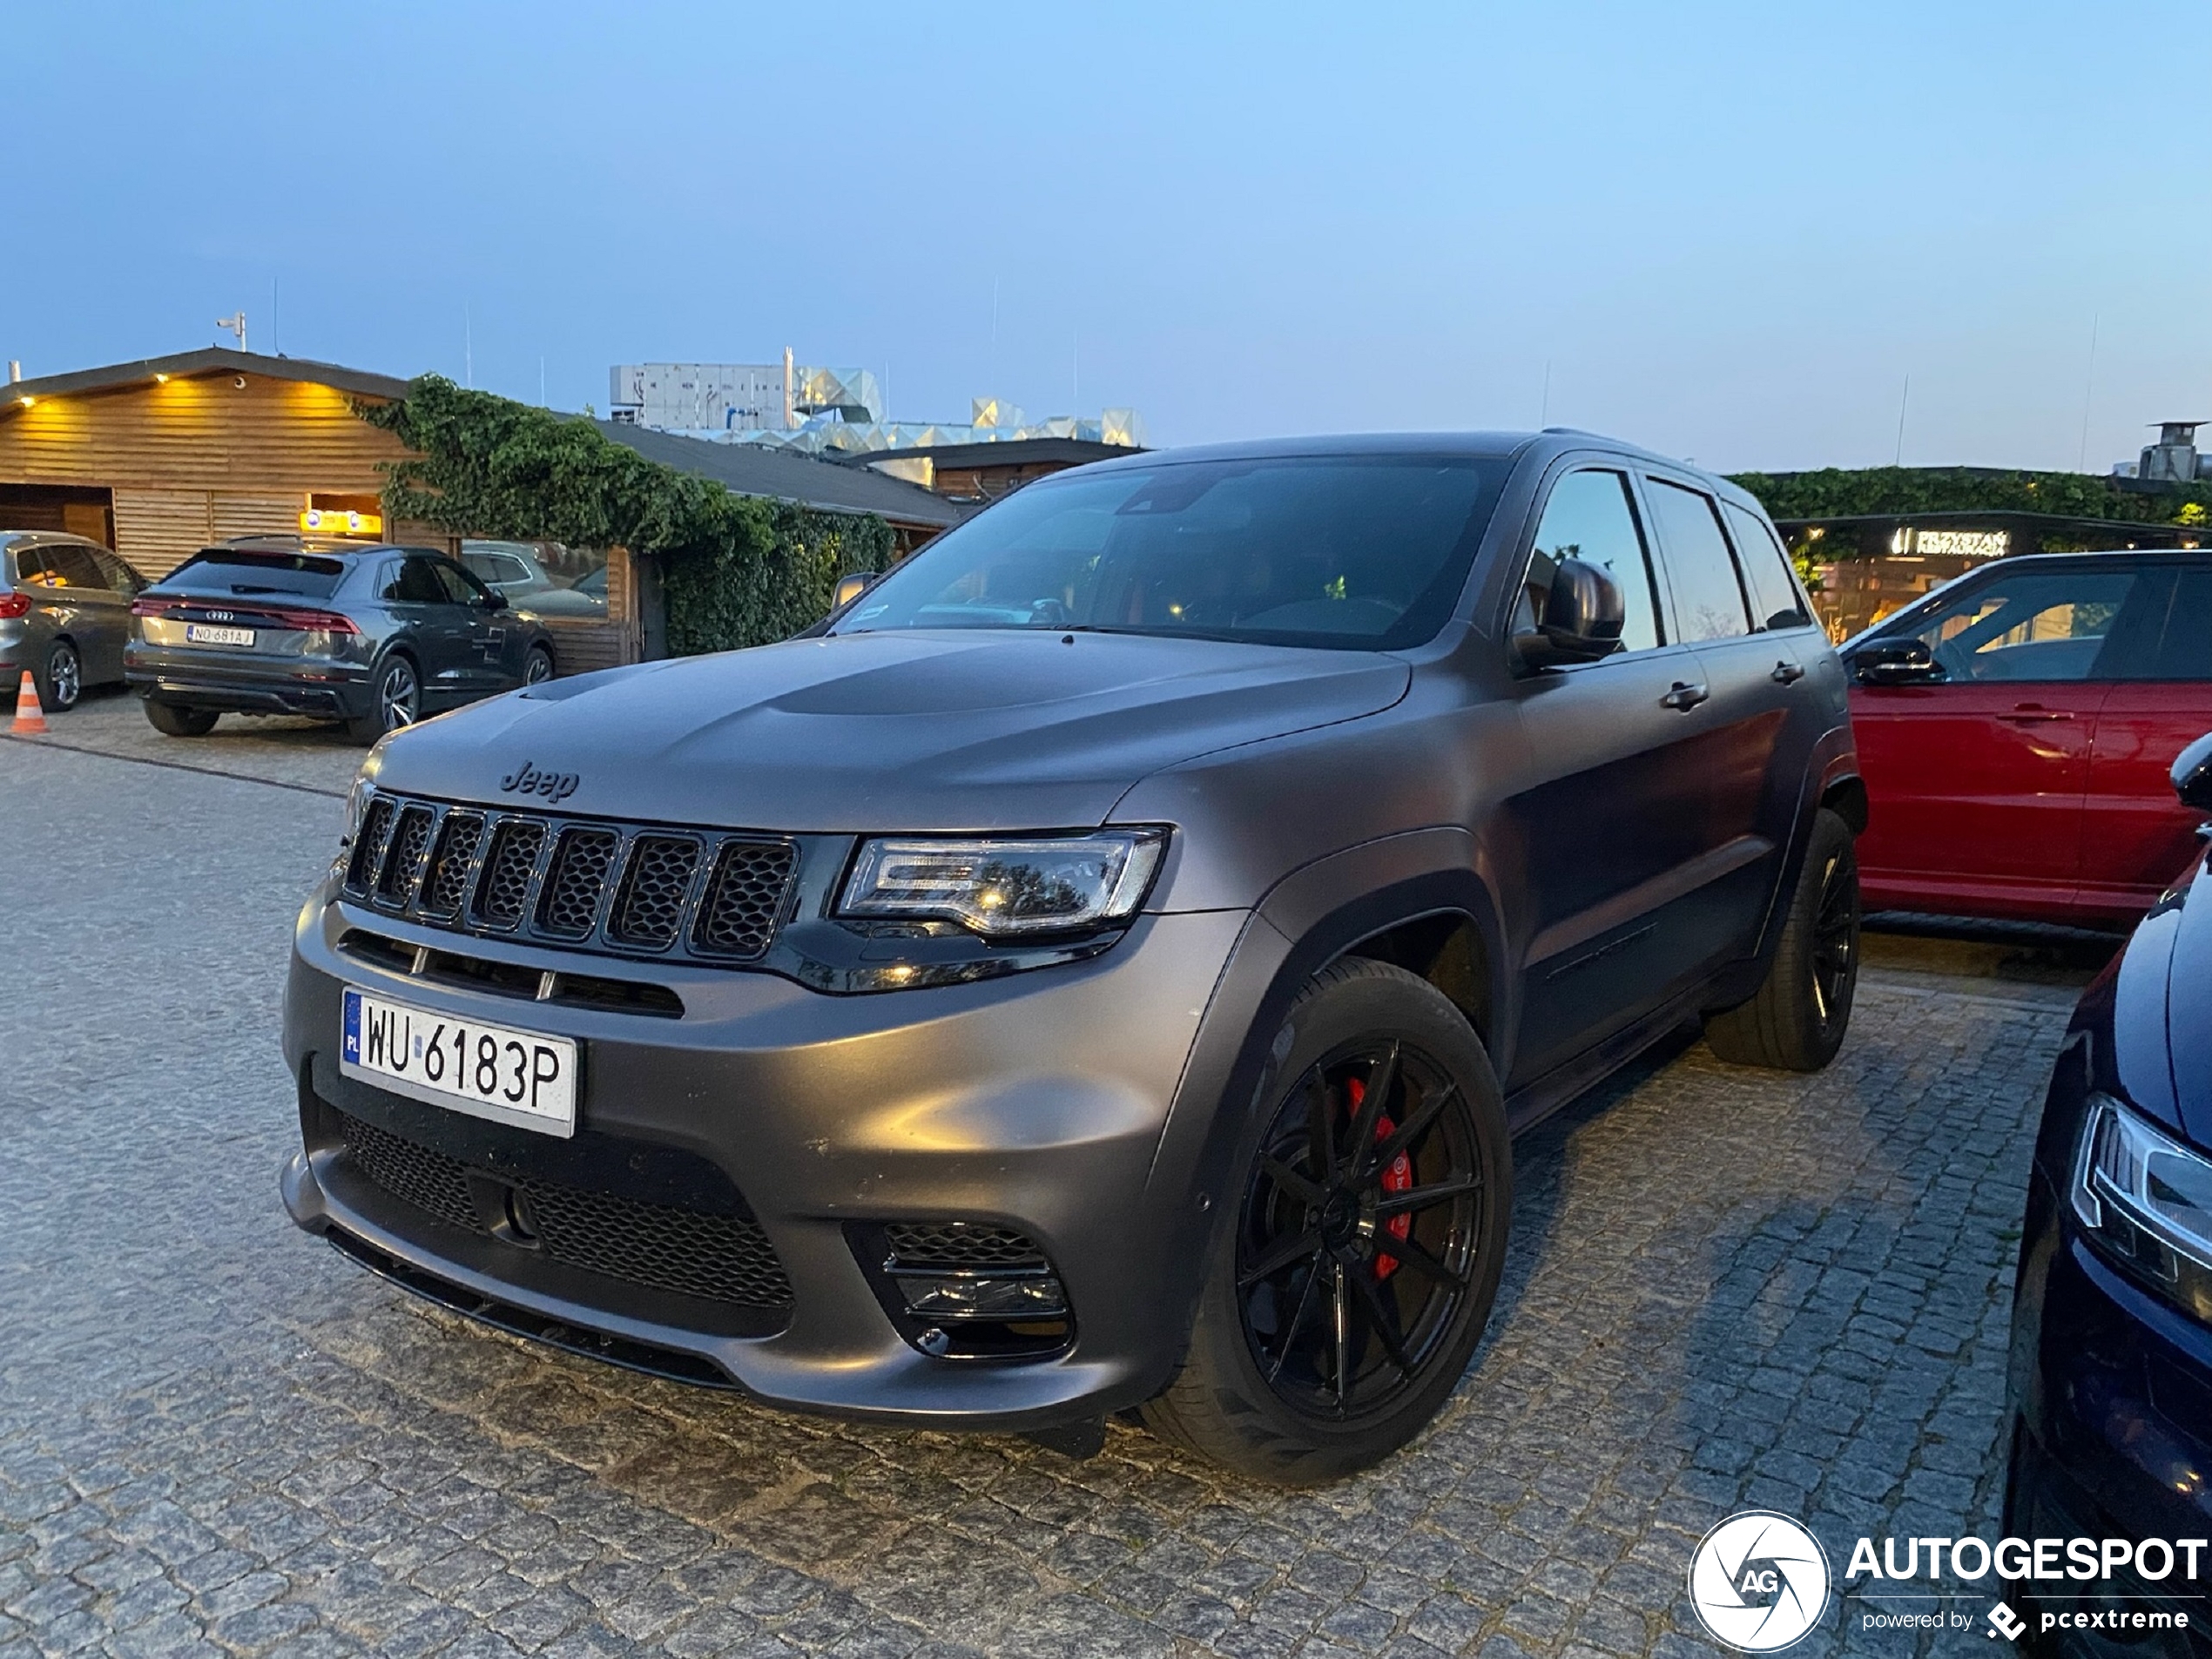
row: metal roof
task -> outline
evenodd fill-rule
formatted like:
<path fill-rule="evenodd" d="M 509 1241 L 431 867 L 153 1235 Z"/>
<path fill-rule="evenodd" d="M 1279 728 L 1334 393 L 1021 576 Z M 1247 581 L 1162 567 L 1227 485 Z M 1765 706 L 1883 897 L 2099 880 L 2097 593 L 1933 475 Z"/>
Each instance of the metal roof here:
<path fill-rule="evenodd" d="M 793 451 L 710 442 L 604 420 L 596 422 L 602 434 L 654 462 L 722 483 L 733 493 L 786 501 L 828 511 L 873 514 L 894 523 L 937 529 L 948 528 L 968 516 L 967 509 L 919 486 L 862 468 L 850 468 Z"/>
<path fill-rule="evenodd" d="M 938 468 L 1007 467 L 1044 462 L 1063 462 L 1070 466 L 1149 452 L 1138 448 L 1072 437 L 1041 437 L 922 446 L 870 451 L 832 451 L 836 465 L 864 469 L 877 462 L 927 457 Z"/>
<path fill-rule="evenodd" d="M 319 361 L 211 347 L 194 351 L 45 376 L 8 384 L 5 394 L 9 399 L 48 397 L 122 388 L 153 380 L 158 374 L 179 379 L 227 373 L 323 385 L 359 395 L 396 401 L 407 395 L 407 381 Z"/>

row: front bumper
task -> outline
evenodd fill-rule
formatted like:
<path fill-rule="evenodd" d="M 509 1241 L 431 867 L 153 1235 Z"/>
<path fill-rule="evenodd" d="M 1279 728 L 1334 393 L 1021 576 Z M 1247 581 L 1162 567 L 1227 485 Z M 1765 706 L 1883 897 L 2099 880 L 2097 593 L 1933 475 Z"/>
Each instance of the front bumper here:
<path fill-rule="evenodd" d="M 1218 1089 L 1219 1073 L 1192 1061 L 1203 1017 L 1248 918 L 1237 911 L 1145 916 L 1102 956 L 978 983 L 861 995 L 826 995 L 769 973 L 590 959 L 589 971 L 675 988 L 680 1018 L 536 1002 L 426 981 L 341 948 L 354 925 L 406 936 L 407 926 L 342 903 L 327 883 L 301 914 L 287 1001 L 285 1055 L 300 1084 L 305 1146 L 283 1173 L 284 1198 L 295 1220 L 401 1283 L 509 1328 L 691 1380 L 721 1380 L 783 1407 L 940 1426 L 1025 1429 L 1096 1415 L 1150 1398 L 1173 1373 L 1197 1292 L 1202 1251 L 1190 1249 L 1198 1139 L 1166 1134 L 1181 1089 Z M 738 1193 L 788 1276 L 787 1305 L 738 1310 L 559 1266 L 492 1230 L 464 1231 L 394 1196 L 349 1150 L 341 1116 L 420 1141 L 458 1123 L 466 1162 L 618 1190 L 704 1166 Z M 457 1016 L 572 1036 L 584 1045 L 577 1140 L 564 1143 L 442 1112 L 341 1076 L 335 1050 L 345 984 Z M 954 1221 L 1002 1226 L 1036 1241 L 1067 1289 L 1074 1335 L 1061 1352 L 1017 1362 L 931 1356 L 896 1325 L 867 1254 L 887 1224 Z M 574 973 L 577 956 L 470 940 L 483 955 Z M 455 942 L 420 929 L 425 945 Z"/>
<path fill-rule="evenodd" d="M 2024 1251 L 2012 1337 L 2014 1437 L 2006 1492 L 2005 1533 L 2023 1537 L 2201 1538 L 2212 1534 L 2212 1333 L 2109 1266 L 2083 1239 L 2052 1184 L 2039 1169 L 2028 1212 L 2034 1225 Z M 2202 1632 L 2208 1560 L 2193 1584 L 2180 1573 L 2155 1584 L 2118 1575 L 2103 1590 L 2134 1608 L 2165 1602 L 2189 1615 L 2195 1653 L 2212 1652 Z M 2087 1605 L 2079 1584 L 2052 1585 L 2047 1598 L 2026 1583 L 2023 1612 L 2033 1620 L 2040 1602 Z"/>

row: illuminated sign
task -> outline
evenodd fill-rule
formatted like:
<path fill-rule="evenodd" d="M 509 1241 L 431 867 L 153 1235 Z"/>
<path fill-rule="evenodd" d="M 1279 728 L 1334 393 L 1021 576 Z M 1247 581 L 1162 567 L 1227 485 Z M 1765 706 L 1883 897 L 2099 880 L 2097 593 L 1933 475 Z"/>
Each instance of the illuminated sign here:
<path fill-rule="evenodd" d="M 383 524 L 381 514 L 341 509 L 309 508 L 300 513 L 300 523 L 302 531 L 310 533 L 381 536 Z"/>
<path fill-rule="evenodd" d="M 2009 531 L 1900 528 L 1892 535 L 1890 549 L 1892 554 L 1992 558 L 2004 556 L 2009 549 Z"/>

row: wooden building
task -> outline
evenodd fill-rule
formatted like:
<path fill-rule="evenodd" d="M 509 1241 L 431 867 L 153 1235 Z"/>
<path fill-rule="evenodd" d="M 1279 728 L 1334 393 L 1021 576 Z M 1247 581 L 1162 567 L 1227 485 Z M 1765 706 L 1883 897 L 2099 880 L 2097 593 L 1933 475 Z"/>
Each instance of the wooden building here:
<path fill-rule="evenodd" d="M 0 529 L 64 529 L 105 543 L 150 577 L 158 577 L 210 542 L 248 533 L 305 531 L 449 545 L 449 533 L 422 525 L 385 525 L 381 518 L 381 464 L 407 453 L 395 436 L 357 418 L 353 403 L 391 401 L 405 395 L 405 381 L 328 364 L 215 348 L 10 383 L 0 408 Z"/>

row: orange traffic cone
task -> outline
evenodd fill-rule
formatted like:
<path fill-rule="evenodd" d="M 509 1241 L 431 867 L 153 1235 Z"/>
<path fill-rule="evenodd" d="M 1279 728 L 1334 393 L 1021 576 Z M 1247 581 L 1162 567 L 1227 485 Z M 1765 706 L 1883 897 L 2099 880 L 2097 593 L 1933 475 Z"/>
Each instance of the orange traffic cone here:
<path fill-rule="evenodd" d="M 49 729 L 44 717 L 38 693 L 31 672 L 26 669 L 22 675 L 11 734 L 17 736 L 36 736 L 47 734 Z"/>

